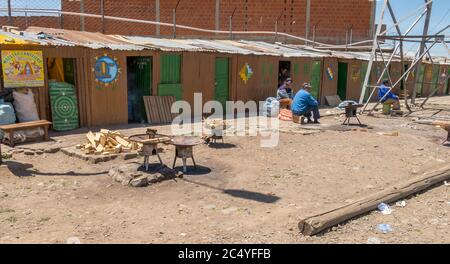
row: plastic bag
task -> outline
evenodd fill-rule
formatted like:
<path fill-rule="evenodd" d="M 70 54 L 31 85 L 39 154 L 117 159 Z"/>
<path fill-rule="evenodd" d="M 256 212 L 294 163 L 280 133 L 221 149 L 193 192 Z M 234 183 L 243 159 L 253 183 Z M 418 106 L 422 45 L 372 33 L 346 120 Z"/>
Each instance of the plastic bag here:
<path fill-rule="evenodd" d="M 2 99 L 0 99 L 0 125 L 5 125 L 14 124 L 16 121 L 16 117 L 14 109 L 11 103 L 8 103 L 2 102 Z"/>
<path fill-rule="evenodd" d="M 276 98 L 272 97 L 268 97 L 270 98 L 267 98 L 263 106 L 262 113 L 265 116 L 270 117 L 274 117 L 278 116 L 280 107 L 280 103 L 279 102 Z"/>
<path fill-rule="evenodd" d="M 16 111 L 17 119 L 21 122 L 27 122 L 39 120 L 39 117 L 36 104 L 34 98 L 34 96 L 31 90 L 30 91 L 29 89 L 27 93 L 23 93 L 15 91 L 13 92 L 14 102 L 14 107 Z"/>

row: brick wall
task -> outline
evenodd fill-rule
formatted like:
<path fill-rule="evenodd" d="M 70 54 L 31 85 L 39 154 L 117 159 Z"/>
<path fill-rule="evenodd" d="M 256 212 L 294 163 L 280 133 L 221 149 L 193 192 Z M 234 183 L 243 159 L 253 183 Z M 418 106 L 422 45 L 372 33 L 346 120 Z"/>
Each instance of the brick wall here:
<path fill-rule="evenodd" d="M 275 31 L 275 22 L 278 18 L 278 31 L 300 36 L 305 36 L 306 26 L 306 10 L 307 0 L 219 0 L 219 30 L 229 31 L 229 17 L 236 8 L 233 20 L 233 31 Z M 345 43 L 346 33 L 352 28 L 354 41 L 365 39 L 369 37 L 372 4 L 372 0 L 310 0 L 311 4 L 310 24 L 309 37 L 312 38 L 314 29 L 316 40 L 333 43 Z M 177 24 L 210 29 L 216 29 L 216 0 L 181 0 L 177 10 Z M 105 16 L 113 16 L 156 21 L 156 0 L 104 0 L 105 5 L 104 12 Z M 108 20 L 103 23 L 98 18 L 85 18 L 85 31 L 104 31 L 108 34 L 141 35 L 156 35 L 157 27 L 153 25 L 137 23 Z M 173 23 L 172 10 L 179 0 L 159 0 L 160 5 L 159 12 L 161 22 Z M 228 34 L 216 36 L 212 34 L 181 29 L 177 29 L 177 37 L 189 37 L 210 36 L 228 38 Z M 64 28 L 77 30 L 81 29 L 81 17 L 64 15 Z M 86 13 L 101 14 L 100 0 L 84 0 L 84 9 Z M 61 0 L 63 11 L 80 12 L 80 1 Z M 47 21 L 41 18 L 40 26 L 60 27 L 59 19 L 52 18 Z M 170 37 L 173 33 L 172 27 L 160 26 L 160 36 Z M 21 22 L 22 18 L 16 18 L 16 26 L 24 27 L 25 23 Z M 261 36 L 244 35 L 248 38 L 261 38 Z M 0 18 L 1 24 L 6 24 L 5 18 Z M 241 34 L 238 38 L 243 38 Z"/>

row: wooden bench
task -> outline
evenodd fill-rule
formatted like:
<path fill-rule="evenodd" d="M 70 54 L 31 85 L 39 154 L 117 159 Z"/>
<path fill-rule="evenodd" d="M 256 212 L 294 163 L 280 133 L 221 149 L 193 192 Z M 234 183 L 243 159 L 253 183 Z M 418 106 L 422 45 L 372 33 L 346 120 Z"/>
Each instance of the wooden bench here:
<path fill-rule="evenodd" d="M 8 125 L 0 126 L 0 129 L 4 131 L 5 135 L 8 134 L 9 138 L 10 139 L 6 142 L 12 147 L 14 147 L 14 133 L 15 131 L 26 130 L 37 128 L 43 128 L 44 130 L 44 140 L 48 140 L 49 139 L 48 134 L 48 130 L 50 126 L 52 123 L 46 120 L 39 120 L 37 121 L 25 122 Z"/>

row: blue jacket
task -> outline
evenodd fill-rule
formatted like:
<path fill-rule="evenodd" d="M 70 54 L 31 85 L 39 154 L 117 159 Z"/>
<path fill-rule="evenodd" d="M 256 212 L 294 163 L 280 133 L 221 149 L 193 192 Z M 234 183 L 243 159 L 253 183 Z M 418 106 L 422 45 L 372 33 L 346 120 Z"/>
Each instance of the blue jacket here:
<path fill-rule="evenodd" d="M 316 107 L 318 106 L 318 102 L 310 93 L 303 89 L 301 89 L 295 96 L 293 101 L 292 108 L 292 112 L 295 114 L 302 114 L 308 112 L 312 107 Z"/>
<path fill-rule="evenodd" d="M 378 100 L 380 100 L 384 97 L 387 92 L 388 94 L 384 99 L 382 102 L 384 102 L 388 99 L 392 99 L 397 100 L 399 99 L 398 96 L 391 92 L 389 92 L 389 88 L 383 84 L 379 87 L 378 94 Z"/>

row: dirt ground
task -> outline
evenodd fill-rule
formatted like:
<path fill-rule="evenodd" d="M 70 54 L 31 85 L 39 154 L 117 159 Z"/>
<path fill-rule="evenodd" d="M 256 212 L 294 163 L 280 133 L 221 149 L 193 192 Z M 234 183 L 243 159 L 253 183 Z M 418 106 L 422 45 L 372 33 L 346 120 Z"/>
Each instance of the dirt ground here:
<path fill-rule="evenodd" d="M 126 187 L 114 182 L 108 175 L 108 170 L 119 163 L 142 162 L 143 158 L 127 161 L 113 161 L 93 165 L 61 153 L 27 156 L 21 152 L 5 162 L 14 175 L 0 177 L 0 243 L 66 243 L 78 240 L 82 243 L 450 243 L 450 187 L 443 184 L 426 192 L 406 199 L 406 207 L 395 207 L 391 216 L 375 211 L 357 218 L 314 237 L 305 237 L 300 234 L 297 225 L 300 218 L 334 208 L 383 189 L 432 168 L 445 166 L 450 163 L 450 146 L 441 144 L 446 135 L 444 130 L 431 126 L 418 124 L 412 121 L 419 115 L 423 118 L 434 115 L 434 109 L 416 113 L 409 117 L 362 116 L 361 121 L 370 126 L 368 131 L 338 131 L 325 129 L 320 133 L 302 135 L 300 127 L 289 122 L 282 122 L 279 145 L 274 148 L 260 148 L 260 137 L 227 137 L 223 147 L 199 146 L 195 148 L 195 155 L 199 168 L 185 175 L 183 179 L 172 180 L 141 188 Z M 84 142 L 84 129 L 68 134 L 53 134 L 53 142 L 26 144 L 17 147 L 40 148 L 47 146 L 69 146 Z M 331 115 L 323 118 L 321 128 L 342 123 L 343 117 Z M 161 157 L 168 166 L 172 164 L 174 153 L 173 146 L 165 146 Z M 119 127 L 125 135 L 145 132 L 145 127 L 138 125 L 130 128 Z M 377 231 L 377 224 L 392 225 L 392 232 L 383 235 Z M 447 119 L 450 111 L 441 111 L 432 117 Z M 158 126 L 158 132 L 169 133 L 169 126 Z M 399 131 L 399 136 L 380 135 L 387 131 Z M 450 97 L 441 97 L 439 102 L 450 105 Z"/>

